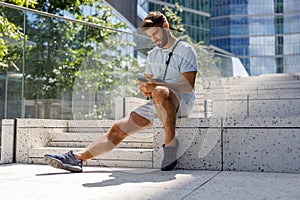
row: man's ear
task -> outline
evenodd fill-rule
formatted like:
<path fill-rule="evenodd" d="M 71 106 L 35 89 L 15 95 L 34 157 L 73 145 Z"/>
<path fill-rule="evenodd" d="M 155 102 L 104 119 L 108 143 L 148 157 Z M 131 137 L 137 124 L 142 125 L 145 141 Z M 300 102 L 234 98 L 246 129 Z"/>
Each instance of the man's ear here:
<path fill-rule="evenodd" d="M 169 23 L 168 22 L 164 22 L 163 24 L 163 28 L 168 29 L 169 29 Z"/>

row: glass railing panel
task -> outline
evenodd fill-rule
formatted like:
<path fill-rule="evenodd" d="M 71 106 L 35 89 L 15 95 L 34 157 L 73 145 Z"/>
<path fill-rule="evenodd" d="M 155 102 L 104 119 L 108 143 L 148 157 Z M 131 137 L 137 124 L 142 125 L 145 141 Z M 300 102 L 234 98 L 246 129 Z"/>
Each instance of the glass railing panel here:
<path fill-rule="evenodd" d="M 14 83 L 14 91 L 18 97 L 18 101 L 3 95 L 2 104 L 3 113 L 7 116 L 11 107 L 14 111 L 8 116 L 11 118 L 22 117 L 22 104 L 24 104 L 24 118 L 73 119 L 78 108 L 82 109 L 79 114 L 88 117 L 93 112 L 92 119 L 115 119 L 115 104 L 123 104 L 124 97 L 141 97 L 137 89 L 136 75 L 143 74 L 147 51 L 153 46 L 149 39 L 144 36 L 130 32 L 120 31 L 74 20 L 64 19 L 48 16 L 44 13 L 42 14 L 28 11 L 22 11 L 1 7 L 6 12 L 19 17 L 11 21 L 21 28 L 26 36 L 25 41 L 21 40 L 15 45 L 18 51 L 14 51 L 14 61 L 18 67 L 18 71 L 8 71 L 11 75 L 6 80 L 5 71 L 1 73 L 2 88 L 9 96 L 13 92 L 4 86 L 6 82 L 9 87 Z M 22 89 L 22 67 L 24 67 L 24 93 Z M 14 73 L 21 73 L 21 77 L 17 76 Z M 9 70 L 15 67 L 11 64 Z M 13 103 L 17 106 L 7 106 Z"/>
<path fill-rule="evenodd" d="M 43 16 L 28 12 L 26 12 L 26 36 L 27 34 L 26 47 L 25 73 L 26 75 L 25 104 L 26 106 L 25 117 L 53 119 L 72 119 L 71 104 L 71 98 L 73 83 L 77 70 L 84 61 L 85 51 L 85 26 L 77 23 L 73 23 L 69 21 Z"/>
<path fill-rule="evenodd" d="M 99 43 L 96 43 L 91 40 L 87 39 L 86 46 L 85 58 L 77 72 L 76 77 L 74 81 L 72 97 L 73 103 L 73 110 L 74 118 L 79 119 L 114 119 L 123 117 L 124 107 L 123 105 L 126 97 L 141 97 L 137 85 L 137 76 L 142 75 L 145 67 L 145 60 L 147 51 L 147 47 L 151 46 L 150 40 L 141 35 L 127 33 L 108 30 L 102 30 L 98 28 L 88 27 L 87 30 L 87 35 L 93 32 L 109 31 L 110 32 L 109 36 Z M 142 40 L 147 41 L 143 43 Z"/>
<path fill-rule="evenodd" d="M 21 31 L 17 32 L 15 27 L 13 30 L 16 30 L 12 32 L 12 25 L 6 30 L 9 30 L 6 35 L 3 30 L 0 39 L 1 43 L 7 47 L 6 49 L 1 49 L 1 53 L 0 60 L 1 58 L 0 77 L 0 119 L 11 119 L 21 117 L 22 94 L 22 77 L 23 55 L 23 41 L 21 35 Z M 0 6 L 0 12 L 2 17 L 8 18 L 10 22 L 14 23 L 16 27 L 23 27 L 23 12 L 21 11 L 3 7 Z M 1 18 L 2 25 L 8 22 Z"/>

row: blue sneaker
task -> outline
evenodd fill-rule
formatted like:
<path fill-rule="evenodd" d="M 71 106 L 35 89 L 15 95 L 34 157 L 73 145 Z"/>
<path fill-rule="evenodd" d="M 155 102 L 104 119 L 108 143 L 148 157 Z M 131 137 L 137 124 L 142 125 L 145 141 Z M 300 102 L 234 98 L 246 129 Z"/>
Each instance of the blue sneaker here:
<path fill-rule="evenodd" d="M 72 172 L 82 172 L 82 160 L 77 159 L 74 154 L 72 150 L 64 154 L 59 155 L 49 154 L 45 154 L 44 156 L 45 160 L 48 164 L 49 165 L 55 168 L 66 170 Z"/>
<path fill-rule="evenodd" d="M 176 156 L 179 144 L 178 140 L 176 138 L 176 142 L 175 146 L 165 146 L 165 144 L 163 145 L 164 157 L 161 164 L 161 170 L 164 171 L 168 171 L 172 170 L 176 167 L 177 163 L 177 156 Z"/>

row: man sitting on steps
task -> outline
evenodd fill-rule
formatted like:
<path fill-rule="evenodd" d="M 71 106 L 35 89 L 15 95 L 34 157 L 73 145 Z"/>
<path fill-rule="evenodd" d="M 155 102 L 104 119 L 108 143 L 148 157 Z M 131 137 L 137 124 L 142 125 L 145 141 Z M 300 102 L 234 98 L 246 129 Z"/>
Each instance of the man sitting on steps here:
<path fill-rule="evenodd" d="M 194 49 L 187 43 L 179 40 L 171 33 L 167 19 L 161 12 L 153 11 L 142 21 L 141 30 L 157 45 L 150 52 L 147 58 L 147 63 L 143 80 L 139 78 L 138 83 L 142 95 L 150 99 L 149 102 L 135 109 L 130 113 L 129 117 L 115 122 L 108 131 L 93 142 L 82 151 L 77 153 L 70 151 L 64 154 L 59 155 L 47 154 L 44 156 L 48 164 L 54 167 L 74 172 L 82 172 L 82 162 L 113 150 L 118 144 L 128 136 L 150 127 L 153 123 L 154 118 L 158 117 L 164 126 L 165 136 L 165 144 L 163 144 L 164 157 L 161 164 L 161 170 L 166 171 L 174 169 L 177 163 L 177 158 L 176 156 L 179 143 L 175 136 L 176 117 L 187 117 L 191 112 L 195 101 L 194 87 L 197 70 L 197 58 Z"/>

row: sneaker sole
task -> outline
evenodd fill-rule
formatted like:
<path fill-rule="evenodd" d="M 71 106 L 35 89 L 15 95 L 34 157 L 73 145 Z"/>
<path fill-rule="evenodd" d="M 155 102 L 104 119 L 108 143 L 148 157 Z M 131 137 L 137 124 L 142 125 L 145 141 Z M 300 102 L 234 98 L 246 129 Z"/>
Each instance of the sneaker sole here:
<path fill-rule="evenodd" d="M 57 159 L 51 157 L 45 156 L 45 160 L 48 164 L 49 165 L 55 168 L 66 170 L 72 172 L 82 172 L 82 171 L 81 167 L 77 166 L 69 165 L 71 164 L 66 164 Z"/>
<path fill-rule="evenodd" d="M 161 170 L 162 171 L 170 171 L 174 169 L 175 169 L 175 168 L 177 164 L 177 160 L 175 160 L 175 161 L 166 166 L 162 167 Z"/>

